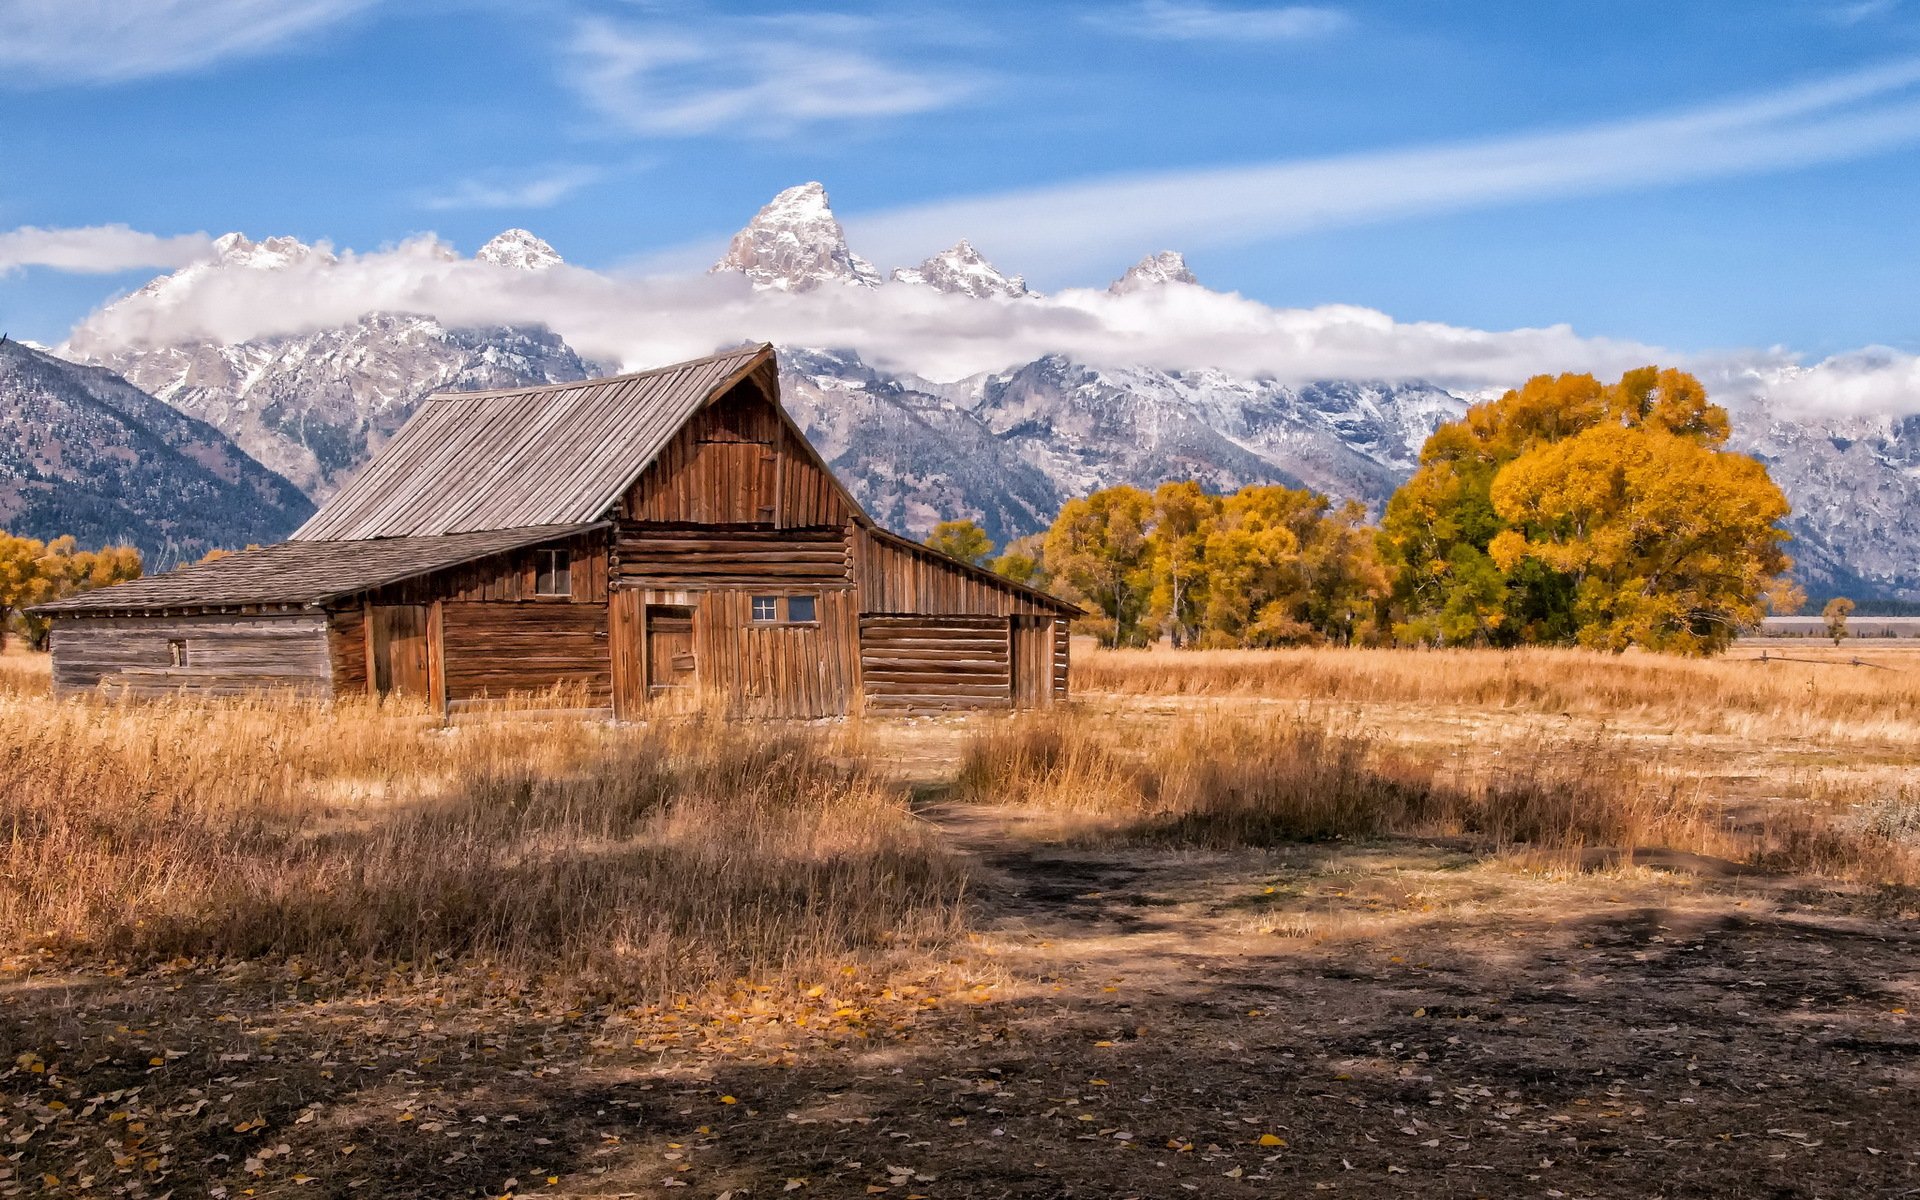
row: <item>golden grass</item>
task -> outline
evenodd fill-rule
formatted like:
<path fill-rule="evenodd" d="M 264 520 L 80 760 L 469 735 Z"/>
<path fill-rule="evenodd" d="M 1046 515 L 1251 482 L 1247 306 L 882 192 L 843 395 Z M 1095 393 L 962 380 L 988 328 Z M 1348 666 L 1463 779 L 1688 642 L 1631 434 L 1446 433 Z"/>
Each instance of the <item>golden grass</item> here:
<path fill-rule="evenodd" d="M 1131 650 L 1075 652 L 1074 688 L 1082 693 L 1201 697 L 1250 696 L 1342 703 L 1394 703 L 1648 720 L 1687 728 L 1763 737 L 1770 733 L 1858 738 L 1920 735 L 1920 654 L 1906 649 L 1848 647 L 1818 663 L 1780 661 L 1777 648 L 1768 662 L 1755 661 L 1759 652 L 1737 648 L 1722 658 L 1705 660 L 1637 653 L 1614 655 L 1574 649 L 1536 648 L 1510 651 L 1328 649 L 1176 652 Z M 1847 665 L 1855 657 L 1891 664 L 1892 670 Z"/>
<path fill-rule="evenodd" d="M 354 972 L 474 970 L 510 990 L 550 987 L 627 998 L 670 996 L 736 977 L 769 978 L 939 946 L 959 930 L 964 873 L 908 813 L 903 796 L 818 731 L 713 725 L 699 718 L 626 729 L 579 721 L 510 721 L 443 728 L 427 717 L 364 704 L 320 705 L 273 699 L 135 704 L 0 695 L 0 939 L 14 948 L 140 964 L 173 958 L 302 960 Z"/>

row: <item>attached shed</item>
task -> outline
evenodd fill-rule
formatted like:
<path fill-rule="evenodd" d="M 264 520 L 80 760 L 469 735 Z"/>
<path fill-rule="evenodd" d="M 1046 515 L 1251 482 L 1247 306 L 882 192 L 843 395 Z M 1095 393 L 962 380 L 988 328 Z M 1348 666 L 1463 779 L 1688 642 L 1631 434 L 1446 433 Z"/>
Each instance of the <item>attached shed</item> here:
<path fill-rule="evenodd" d="M 410 695 L 448 712 L 548 688 L 573 702 L 631 716 L 651 702 L 716 695 L 741 714 L 786 717 L 1050 705 L 1067 694 L 1066 626 L 1076 607 L 882 530 L 863 512 L 780 406 L 774 350 L 761 345 L 638 374 L 550 387 L 436 396 L 289 541 L 49 603 L 56 689 L 116 688 L 144 694 L 282 689 L 313 695 Z"/>

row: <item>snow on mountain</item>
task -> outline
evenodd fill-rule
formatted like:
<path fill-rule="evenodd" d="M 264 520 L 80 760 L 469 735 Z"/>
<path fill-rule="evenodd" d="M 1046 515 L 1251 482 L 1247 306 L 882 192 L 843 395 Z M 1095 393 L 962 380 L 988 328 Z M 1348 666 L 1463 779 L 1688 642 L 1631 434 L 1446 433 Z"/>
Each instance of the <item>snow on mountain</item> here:
<path fill-rule="evenodd" d="M 281 540 L 309 516 L 314 506 L 292 483 L 261 466 L 213 426 L 185 415 L 105 370 L 75 364 L 9 340 L 0 349 L 0 526 L 13 533 L 45 539 L 70 534 L 85 548 L 128 542 L 140 548 L 151 570 L 199 558 L 208 550 Z"/>
<path fill-rule="evenodd" d="M 525 229 L 513 228 L 502 232 L 480 248 L 475 256 L 478 260 L 500 266 L 517 269 L 535 271 L 561 265 L 565 262 L 551 245 Z"/>
<path fill-rule="evenodd" d="M 1022 277 L 1005 275 L 984 258 L 967 240 L 962 239 L 949 249 L 933 255 L 914 268 L 896 268 L 890 278 L 896 282 L 926 286 L 942 292 L 980 298 L 991 296 L 1018 298 L 1031 295 Z"/>
<path fill-rule="evenodd" d="M 811 182 L 782 191 L 734 236 L 725 255 L 710 270 L 715 273 L 731 271 L 744 273 L 755 287 L 797 292 L 810 290 L 828 282 L 870 287 L 878 286 L 882 279 L 872 265 L 849 249 L 842 227 L 833 215 L 825 189 L 819 182 Z"/>
<path fill-rule="evenodd" d="M 209 272 L 231 270 L 274 271 L 309 263 L 332 263 L 338 260 L 326 246 L 306 244 L 290 236 L 270 237 L 257 243 L 237 232 L 230 232 L 215 239 L 212 245 L 214 256 L 152 280 L 134 293 L 135 297 L 166 303 L 186 294 L 197 280 Z"/>
<path fill-rule="evenodd" d="M 1183 255 L 1176 251 L 1164 251 L 1147 256 L 1110 284 L 1107 290 L 1112 294 L 1121 295 L 1167 284 L 1185 284 L 1198 286 L 1199 282 L 1187 266 Z"/>

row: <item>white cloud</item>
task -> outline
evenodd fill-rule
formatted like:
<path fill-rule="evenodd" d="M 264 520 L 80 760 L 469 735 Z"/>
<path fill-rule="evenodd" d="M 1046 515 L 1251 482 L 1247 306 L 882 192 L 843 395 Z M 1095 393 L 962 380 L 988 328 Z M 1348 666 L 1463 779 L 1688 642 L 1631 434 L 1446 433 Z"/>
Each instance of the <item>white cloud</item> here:
<path fill-rule="evenodd" d="M 1876 345 L 1840 354 L 1804 367 L 1789 361 L 1750 367 L 1728 381 L 1735 390 L 1764 395 L 1775 409 L 1790 413 L 1852 416 L 1905 415 L 1920 412 L 1920 356 Z"/>
<path fill-rule="evenodd" d="M 574 166 L 556 168 L 533 177 L 511 181 L 463 179 L 446 189 L 423 196 L 420 202 L 423 208 L 438 211 L 474 209 L 532 209 L 549 207 L 604 177 L 604 172 L 596 167 Z"/>
<path fill-rule="evenodd" d="M 901 116 L 948 107 L 973 91 L 973 81 L 952 71 L 913 68 L 884 60 L 873 46 L 894 30 L 875 21 L 841 16 L 710 18 L 696 25 L 635 24 L 596 17 L 580 21 L 575 30 L 569 79 L 591 105 L 615 123 L 635 133 L 658 136 L 691 136 L 721 131 L 773 135 L 820 123 Z"/>
<path fill-rule="evenodd" d="M 45 228 L 26 226 L 0 233 L 0 275 L 24 267 L 46 267 L 71 273 L 110 273 L 140 268 L 178 267 L 210 255 L 211 239 L 205 234 L 161 236 L 134 230 L 123 224 L 70 228 Z"/>
<path fill-rule="evenodd" d="M 934 203 L 842 220 L 868 254 L 890 262 L 911 262 L 963 235 L 988 245 L 1032 275 L 1092 268 L 1114 269 L 1148 249 L 1236 244 L 1327 228 L 1543 198 L 1665 186 L 1722 176 L 1789 169 L 1861 157 L 1920 141 L 1920 60 L 1907 60 L 1753 98 L 1573 129 L 1476 141 L 1212 169 L 1122 176 Z"/>
<path fill-rule="evenodd" d="M 376 0 L 0 0 L 0 80 L 18 85 L 115 82 L 192 70 L 226 59 L 263 53 L 347 18 L 370 6 Z"/>
<path fill-rule="evenodd" d="M 1299 41 L 1319 39 L 1345 31 L 1353 22 L 1347 13 L 1337 8 L 1306 5 L 1267 7 L 1224 7 L 1192 0 L 1143 0 L 1139 3 L 1089 15 L 1089 23 L 1110 31 L 1151 38 L 1190 41 Z"/>

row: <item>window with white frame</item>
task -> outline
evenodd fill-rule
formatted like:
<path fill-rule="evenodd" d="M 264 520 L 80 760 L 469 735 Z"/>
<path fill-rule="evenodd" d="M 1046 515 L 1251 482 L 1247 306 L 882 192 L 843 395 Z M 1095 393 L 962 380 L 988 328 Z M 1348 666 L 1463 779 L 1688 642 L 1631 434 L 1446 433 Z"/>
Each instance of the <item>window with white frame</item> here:
<path fill-rule="evenodd" d="M 751 600 L 751 620 L 756 623 L 773 623 L 779 620 L 778 608 L 779 598 L 775 596 L 754 596 Z"/>

